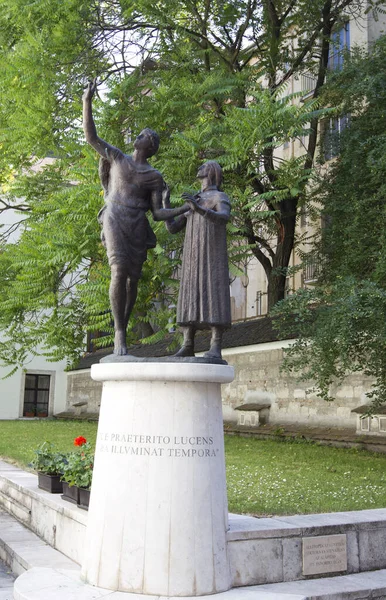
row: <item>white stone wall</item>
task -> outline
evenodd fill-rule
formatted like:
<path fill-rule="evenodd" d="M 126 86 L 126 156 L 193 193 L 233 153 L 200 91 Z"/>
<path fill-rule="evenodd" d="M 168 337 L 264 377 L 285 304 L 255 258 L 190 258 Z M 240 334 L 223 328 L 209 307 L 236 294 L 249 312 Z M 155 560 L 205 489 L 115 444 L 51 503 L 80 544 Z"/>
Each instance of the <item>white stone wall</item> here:
<path fill-rule="evenodd" d="M 49 362 L 42 356 L 30 356 L 25 365 L 24 369 L 18 369 L 11 377 L 5 378 L 12 369 L 12 367 L 0 367 L 0 419 L 16 419 L 22 416 L 23 411 L 25 373 L 38 374 L 45 374 L 51 376 L 51 385 L 49 401 L 49 415 L 61 412 L 65 409 L 66 401 L 67 377 L 65 371 L 66 365 L 66 361 L 56 362 Z M 7 211 L 0 215 L 0 224 L 4 225 L 5 229 L 20 220 L 20 215 L 13 211 Z M 18 234 L 18 229 L 12 235 L 12 242 L 16 241 Z"/>
<path fill-rule="evenodd" d="M 3 379 L 10 372 L 11 368 L 0 367 L 0 420 L 5 419 L 17 419 L 23 416 L 23 408 L 25 377 L 26 373 L 37 374 L 50 375 L 49 415 L 57 414 L 65 410 L 67 391 L 67 373 L 65 372 L 66 362 L 62 361 L 58 363 L 47 362 L 44 357 L 34 357 L 26 364 L 24 369 L 19 369 L 10 377 Z"/>
<path fill-rule="evenodd" d="M 367 40 L 370 47 L 372 43 L 382 35 L 386 33 L 386 14 L 380 15 L 376 18 L 375 17 L 373 11 L 369 11 L 367 18 Z"/>

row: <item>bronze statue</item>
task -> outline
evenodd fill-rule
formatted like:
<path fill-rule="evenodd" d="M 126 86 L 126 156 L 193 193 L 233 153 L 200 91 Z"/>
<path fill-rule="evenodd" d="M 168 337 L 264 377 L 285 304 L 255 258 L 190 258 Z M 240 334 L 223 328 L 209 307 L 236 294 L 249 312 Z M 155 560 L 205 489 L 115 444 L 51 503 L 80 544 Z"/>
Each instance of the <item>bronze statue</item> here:
<path fill-rule="evenodd" d="M 177 218 L 165 223 L 170 233 L 175 233 L 186 227 L 182 263 L 181 279 L 177 310 L 177 323 L 182 327 L 184 338 L 183 345 L 176 355 L 182 357 L 194 356 L 194 337 L 197 329 L 211 329 L 212 333 L 209 351 L 204 356 L 208 358 L 221 359 L 221 351 L 223 330 L 231 326 L 231 317 L 228 262 L 226 238 L 226 224 L 230 217 L 230 202 L 228 196 L 219 189 L 222 182 L 222 169 L 216 161 L 208 161 L 199 168 L 197 178 L 201 180 L 201 191 L 194 196 L 185 193 L 182 196 L 191 210 Z"/>
<path fill-rule="evenodd" d="M 141 274 L 142 266 L 147 257 L 147 250 L 156 246 L 156 238 L 146 217 L 146 212 L 150 209 L 155 221 L 170 219 L 189 210 L 189 204 L 173 209 L 162 208 L 162 192 L 165 185 L 161 174 L 148 163 L 148 159 L 157 152 L 159 144 L 159 136 L 150 129 L 143 129 L 134 142 L 134 151 L 131 157 L 98 137 L 92 114 L 92 99 L 96 90 L 96 80 L 89 83 L 83 95 L 83 127 L 87 142 L 101 155 L 99 171 L 105 196 L 105 205 L 97 216 L 102 228 L 102 241 L 106 248 L 111 271 L 110 302 L 114 321 L 115 337 L 114 354 L 121 355 L 127 354 L 126 333 L 128 322 L 136 300 L 138 283 Z"/>

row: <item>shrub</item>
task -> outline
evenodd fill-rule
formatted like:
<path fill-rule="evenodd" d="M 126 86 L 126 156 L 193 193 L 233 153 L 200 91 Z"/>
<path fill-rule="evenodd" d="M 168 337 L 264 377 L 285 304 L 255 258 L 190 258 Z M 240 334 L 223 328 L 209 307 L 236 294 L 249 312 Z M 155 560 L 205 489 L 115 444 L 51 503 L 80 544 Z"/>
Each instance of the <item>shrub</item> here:
<path fill-rule="evenodd" d="M 34 451 L 35 456 L 30 464 L 36 471 L 50 475 L 63 474 L 67 461 L 67 457 L 65 453 L 59 452 L 56 450 L 55 445 L 50 442 L 46 441 Z"/>

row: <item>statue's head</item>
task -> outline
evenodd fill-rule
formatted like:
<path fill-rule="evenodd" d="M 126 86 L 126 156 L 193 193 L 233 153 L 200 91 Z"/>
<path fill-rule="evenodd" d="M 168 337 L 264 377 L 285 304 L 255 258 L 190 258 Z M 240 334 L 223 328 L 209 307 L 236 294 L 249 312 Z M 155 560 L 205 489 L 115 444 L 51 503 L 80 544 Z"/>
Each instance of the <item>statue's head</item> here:
<path fill-rule="evenodd" d="M 222 182 L 222 169 L 220 165 L 215 161 L 207 161 L 198 169 L 197 178 L 201 179 L 205 177 L 208 179 L 208 185 L 217 187 L 217 189 L 220 189 Z"/>
<path fill-rule="evenodd" d="M 150 128 L 144 128 L 137 137 L 134 142 L 134 148 L 139 150 L 140 149 L 144 149 L 147 157 L 151 157 L 158 151 L 160 140 L 158 134 Z"/>

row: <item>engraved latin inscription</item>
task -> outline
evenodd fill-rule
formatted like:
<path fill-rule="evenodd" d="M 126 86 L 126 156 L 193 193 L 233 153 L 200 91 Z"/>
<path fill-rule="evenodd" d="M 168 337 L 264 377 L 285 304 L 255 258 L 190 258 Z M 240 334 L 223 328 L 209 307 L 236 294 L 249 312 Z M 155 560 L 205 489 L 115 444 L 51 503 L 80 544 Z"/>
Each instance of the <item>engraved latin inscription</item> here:
<path fill-rule="evenodd" d="M 118 455 L 137 456 L 151 456 L 181 458 L 206 458 L 217 457 L 219 449 L 214 446 L 214 438 L 210 436 L 178 436 L 138 434 L 117 432 L 98 432 L 97 448 L 99 452 Z"/>
<path fill-rule="evenodd" d="M 309 537 L 303 538 L 303 575 L 325 574 L 328 573 L 347 571 L 347 547 L 345 534 L 332 535 L 315 537 Z"/>

